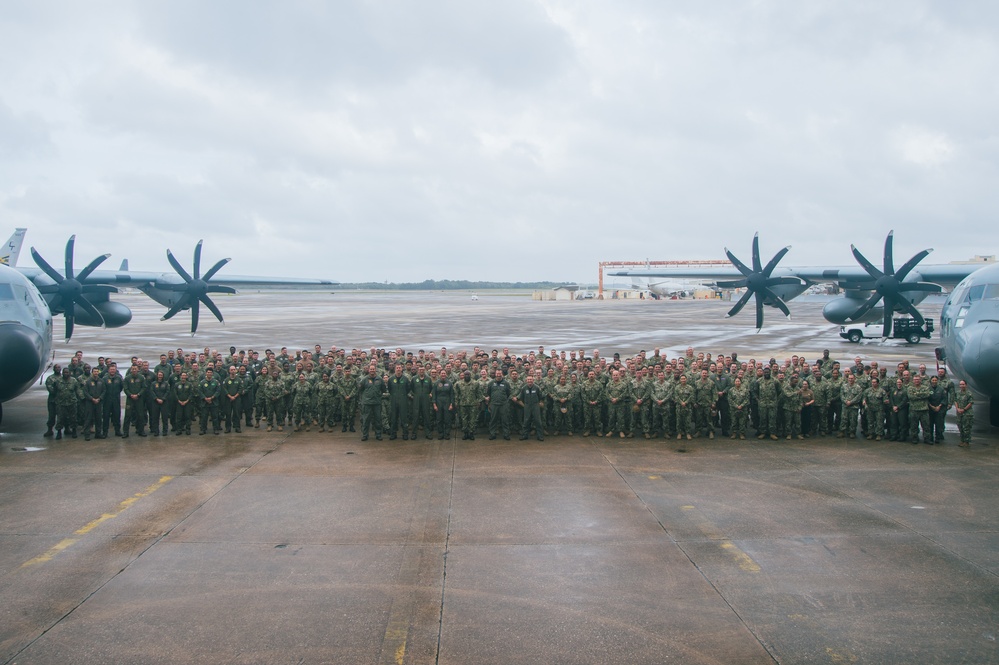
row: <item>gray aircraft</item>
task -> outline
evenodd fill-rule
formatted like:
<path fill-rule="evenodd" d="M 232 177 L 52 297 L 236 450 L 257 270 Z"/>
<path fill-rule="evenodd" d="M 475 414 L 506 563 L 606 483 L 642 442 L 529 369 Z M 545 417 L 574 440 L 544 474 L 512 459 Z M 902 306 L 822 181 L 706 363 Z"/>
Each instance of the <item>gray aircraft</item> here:
<path fill-rule="evenodd" d="M 25 392 L 43 373 L 52 350 L 53 314 L 63 313 L 65 320 L 65 339 L 70 339 L 76 324 L 103 327 L 120 327 L 131 321 L 131 311 L 123 304 L 110 300 L 109 296 L 122 286 L 137 288 L 168 308 L 162 319 L 169 319 L 182 310 L 191 310 L 191 334 L 198 329 L 200 304 L 204 304 L 221 323 L 224 317 L 209 296 L 210 293 L 236 293 L 234 286 L 249 288 L 272 287 L 326 289 L 337 283 L 327 280 L 246 276 L 231 276 L 223 280 L 214 279 L 219 270 L 229 262 L 229 258 L 218 261 L 205 274 L 201 273 L 201 240 L 197 243 L 194 253 L 193 274 L 184 269 L 168 249 L 167 257 L 177 274 L 134 271 L 127 270 L 125 263 L 118 271 L 96 270 L 109 255 L 98 256 L 79 272 L 74 271 L 74 235 L 67 243 L 63 273 L 53 269 L 33 247 L 30 251 L 39 268 L 15 268 L 25 229 L 17 229 L 0 254 L 0 420 L 3 403 Z"/>
<path fill-rule="evenodd" d="M 938 358 L 945 360 L 955 377 L 966 380 L 970 388 L 990 401 L 989 418 L 992 425 L 999 426 L 999 268 L 992 263 L 987 267 L 971 265 L 918 265 L 932 250 L 922 250 L 896 269 L 893 254 L 893 232 L 889 232 L 885 242 L 882 267 L 878 268 L 855 247 L 850 247 L 859 266 L 779 267 L 779 263 L 791 247 L 784 247 L 764 266 L 760 260 L 758 233 L 753 239 L 751 267 L 745 264 L 726 248 L 725 253 L 733 264 L 731 268 L 692 269 L 672 268 L 653 271 L 620 271 L 611 275 L 633 277 L 714 280 L 720 288 L 745 288 L 745 293 L 726 315 L 735 317 L 751 299 L 755 299 L 757 330 L 764 324 L 764 305 L 779 309 L 790 318 L 790 311 L 786 303 L 817 283 L 830 283 L 838 285 L 844 294 L 831 300 L 823 309 L 823 316 L 832 323 L 883 321 L 885 335 L 891 335 L 893 316 L 897 312 L 909 315 L 921 326 L 925 320 L 916 307 L 931 293 L 952 289 L 943 309 L 940 332 L 941 346 L 937 351 Z"/>

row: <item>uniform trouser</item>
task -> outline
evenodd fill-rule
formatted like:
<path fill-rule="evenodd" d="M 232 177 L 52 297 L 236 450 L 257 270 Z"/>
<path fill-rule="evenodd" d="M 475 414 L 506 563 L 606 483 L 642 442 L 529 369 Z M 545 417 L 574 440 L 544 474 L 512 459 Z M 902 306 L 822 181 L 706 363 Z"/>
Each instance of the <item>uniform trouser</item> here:
<path fill-rule="evenodd" d="M 497 436 L 500 431 L 505 438 L 510 437 L 509 403 L 503 404 L 498 403 L 496 404 L 490 404 L 490 410 L 489 433 L 491 437 Z"/>
<path fill-rule="evenodd" d="M 247 427 L 253 426 L 253 417 L 254 399 L 252 394 L 248 393 L 241 396 L 239 402 L 240 415 L 244 420 Z"/>
<path fill-rule="evenodd" d="M 933 443 L 932 434 L 929 427 L 929 414 L 928 410 L 914 410 L 910 409 L 910 440 L 917 443 L 920 427 L 922 430 L 924 442 Z"/>
<path fill-rule="evenodd" d="M 668 406 L 665 402 L 661 405 L 654 403 L 652 407 L 653 415 L 653 429 L 665 436 L 669 436 L 668 413 Z"/>
<path fill-rule="evenodd" d="M 676 404 L 676 429 L 677 435 L 690 435 L 693 430 L 693 405 L 689 404 L 685 406 L 681 404 Z"/>
<path fill-rule="evenodd" d="M 813 414 L 811 428 L 811 433 L 823 436 L 829 435 L 829 423 L 828 406 L 824 404 L 815 404 L 813 407 Z"/>
<path fill-rule="evenodd" d="M 709 432 L 714 432 L 714 426 L 711 420 L 711 409 L 710 405 L 699 404 L 695 406 L 695 413 L 697 429 L 700 433 L 702 431 L 706 434 Z"/>
<path fill-rule="evenodd" d="M 52 430 L 56 422 L 57 410 L 56 400 L 50 396 L 47 400 L 47 410 L 48 414 L 47 421 L 47 429 Z"/>
<path fill-rule="evenodd" d="M 57 411 L 56 428 L 60 430 L 65 430 L 69 432 L 75 431 L 77 424 L 77 416 L 79 407 L 78 402 L 74 400 L 72 403 L 66 404 L 57 403 Z"/>
<path fill-rule="evenodd" d="M 841 418 L 842 410 L 842 405 L 841 400 L 835 399 L 830 401 L 827 412 L 827 426 L 829 432 L 835 432 L 842 428 Z"/>
<path fill-rule="evenodd" d="M 225 427 L 227 432 L 234 428 L 240 432 L 240 425 L 242 417 L 242 397 L 238 395 L 234 401 L 228 395 L 224 394 L 220 396 L 221 403 L 220 406 L 225 423 Z"/>
<path fill-rule="evenodd" d="M 535 406 L 525 406 L 522 429 L 522 437 L 528 437 L 533 427 L 537 440 L 543 440 L 544 436 L 544 428 L 541 417 L 541 409 L 537 404 Z"/>
<path fill-rule="evenodd" d="M 166 434 L 169 430 L 168 416 L 169 412 L 166 400 L 161 404 L 154 399 L 150 406 L 150 419 L 149 424 L 151 432 L 158 434 L 161 430 L 161 423 L 163 433 Z"/>
<path fill-rule="evenodd" d="M 311 408 L 311 400 L 309 397 L 293 401 L 292 416 L 292 423 L 299 427 L 304 426 L 310 426 L 312 421 Z"/>
<path fill-rule="evenodd" d="M 268 426 L 283 426 L 285 421 L 284 417 L 285 403 L 283 396 L 276 398 L 267 399 L 267 418 Z"/>
<path fill-rule="evenodd" d="M 116 435 L 121 434 L 121 408 L 120 397 L 114 397 L 110 398 L 105 397 L 101 430 L 106 436 L 108 433 L 112 424 Z"/>
<path fill-rule="evenodd" d="M 103 404 L 101 400 L 96 404 L 92 402 L 90 398 L 86 398 L 84 404 L 84 415 L 83 426 L 84 434 L 88 436 L 92 426 L 94 429 L 94 435 L 99 437 L 103 435 L 102 427 L 103 413 Z"/>
<path fill-rule="evenodd" d="M 901 407 L 897 412 L 893 408 L 889 413 L 888 421 L 890 438 L 897 441 L 902 441 L 907 439 L 908 425 L 908 416 L 907 409 Z"/>
<path fill-rule="evenodd" d="M 851 438 L 856 436 L 859 412 L 859 405 L 845 406 L 842 407 L 841 420 L 841 429 L 842 433 Z"/>
<path fill-rule="evenodd" d="M 719 424 L 723 435 L 728 436 L 731 430 L 731 419 L 730 408 L 727 395 L 717 402 Z"/>
<path fill-rule="evenodd" d="M 744 436 L 746 433 L 747 417 L 748 405 L 740 409 L 736 408 L 732 409 L 732 435 L 737 436 Z"/>
<path fill-rule="evenodd" d="M 428 395 L 414 400 L 411 411 L 411 433 L 415 437 L 418 427 L 423 427 L 426 438 L 431 438 L 433 429 L 432 410 Z"/>
<path fill-rule="evenodd" d="M 776 412 L 777 410 L 775 405 L 765 405 L 761 404 L 758 408 L 759 412 L 759 420 L 758 433 L 767 436 L 777 435 L 776 422 Z"/>
<path fill-rule="evenodd" d="M 558 432 L 572 432 L 572 427 L 571 410 L 566 402 L 564 406 L 557 403 L 553 406 L 554 416 L 554 421 L 552 425 L 552 429 L 553 433 Z M 565 413 L 561 412 L 564 407 L 566 409 Z"/>
<path fill-rule="evenodd" d="M 361 429 L 362 437 L 367 437 L 372 427 L 377 438 L 381 438 L 383 429 L 382 426 L 382 407 L 380 399 L 378 403 L 370 404 L 361 404 Z"/>
<path fill-rule="evenodd" d="M 957 416 L 958 425 L 960 436 L 961 443 L 970 443 L 974 424 L 974 418 L 973 413 L 967 412 Z"/>
<path fill-rule="evenodd" d="M 945 422 L 947 410 L 942 405 L 939 411 L 930 410 L 931 432 L 934 437 L 930 440 L 937 442 L 942 442 L 943 440 L 945 428 Z"/>
<path fill-rule="evenodd" d="M 796 437 L 801 434 L 801 411 L 797 409 L 790 409 L 786 408 L 782 410 L 784 411 L 785 432 L 787 436 Z"/>
<path fill-rule="evenodd" d="M 334 408 L 336 403 L 336 399 L 322 398 L 317 403 L 317 418 L 319 426 L 332 428 L 334 421 Z"/>
<path fill-rule="evenodd" d="M 193 405 L 189 400 L 187 404 L 176 404 L 175 409 L 174 431 L 178 433 L 182 431 L 189 434 L 191 431 L 191 422 L 193 415 Z"/>
<path fill-rule="evenodd" d="M 635 430 L 640 426 L 644 434 L 650 434 L 653 429 L 653 422 L 654 424 L 652 405 L 649 401 L 645 401 L 642 405 L 639 405 L 639 411 L 636 415 L 636 421 L 634 425 Z"/>
<path fill-rule="evenodd" d="M 608 432 L 618 432 L 622 433 L 627 431 L 629 426 L 628 419 L 628 403 L 621 401 L 617 403 L 612 403 L 608 405 Z"/>
<path fill-rule="evenodd" d="M 260 391 L 261 394 L 256 397 L 255 402 L 255 420 L 258 421 L 267 417 L 268 401 L 265 395 Z"/>
<path fill-rule="evenodd" d="M 404 437 L 408 438 L 408 409 L 407 398 L 400 398 L 402 399 L 390 400 L 389 405 L 389 432 L 390 436 L 395 436 L 399 428 L 402 428 Z"/>
<path fill-rule="evenodd" d="M 133 400 L 130 396 L 126 396 L 125 412 L 124 419 L 124 433 L 128 434 L 130 425 L 134 425 L 137 433 L 143 433 L 145 425 L 145 401 L 141 398 Z"/>
<path fill-rule="evenodd" d="M 436 404 L 436 421 L 438 437 L 440 439 L 449 438 L 451 433 L 453 414 L 449 404 Z"/>
<path fill-rule="evenodd" d="M 801 416 L 801 429 L 800 433 L 807 436 L 811 434 L 813 426 L 814 416 L 814 405 L 802 407 Z"/>
<path fill-rule="evenodd" d="M 883 409 L 876 405 L 868 407 L 865 411 L 868 425 L 867 428 L 868 436 L 875 437 L 879 437 L 884 435 L 884 413 Z"/>
<path fill-rule="evenodd" d="M 205 433 L 210 419 L 214 432 L 218 432 L 221 428 L 219 413 L 219 406 L 217 402 L 213 400 L 212 402 L 202 401 L 201 406 L 200 432 Z"/>
<path fill-rule="evenodd" d="M 467 436 L 474 436 L 475 430 L 477 425 L 478 413 L 479 410 L 478 405 L 461 405 L 459 408 L 463 434 Z"/>
<path fill-rule="evenodd" d="M 353 430 L 355 426 L 355 422 L 357 406 L 356 400 L 352 398 L 343 400 L 341 408 L 341 413 L 344 432 L 348 429 Z"/>
<path fill-rule="evenodd" d="M 600 404 L 592 405 L 587 400 L 583 407 L 583 427 L 584 431 L 589 431 L 598 434 L 602 434 L 601 413 L 601 409 Z"/>

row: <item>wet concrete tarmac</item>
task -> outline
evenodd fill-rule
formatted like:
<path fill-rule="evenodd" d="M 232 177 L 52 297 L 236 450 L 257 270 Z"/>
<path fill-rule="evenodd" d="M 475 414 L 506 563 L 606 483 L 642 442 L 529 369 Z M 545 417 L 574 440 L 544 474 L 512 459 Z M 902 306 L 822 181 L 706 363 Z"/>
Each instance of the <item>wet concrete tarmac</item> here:
<path fill-rule="evenodd" d="M 553 437 L 536 441 L 359 441 L 359 435 L 280 432 L 95 441 L 43 439 L 44 393 L 37 389 L 6 405 L 0 445 L 0 663 L 852 663 L 999 662 L 999 518 L 997 437 L 981 432 L 970 450 L 958 449 L 954 432 L 944 446 L 825 439 L 771 442 L 696 439 L 689 442 Z M 738 351 L 741 357 L 815 356 L 828 347 L 837 358 L 932 361 L 932 345 L 847 344 L 820 317 L 821 303 L 793 303 L 794 322 L 767 313 L 772 325 L 757 335 L 748 318 L 722 319 L 728 303 L 622 302 L 539 303 L 520 296 L 453 295 L 265 295 L 219 298 L 227 327 L 206 320 L 193 342 L 181 321 L 159 323 L 160 307 L 126 296 L 137 320 L 120 331 L 84 331 L 58 350 L 59 361 L 78 348 L 92 357 L 156 356 L 165 348 L 381 346 L 416 348 L 600 348 L 604 354 L 644 349 Z"/>

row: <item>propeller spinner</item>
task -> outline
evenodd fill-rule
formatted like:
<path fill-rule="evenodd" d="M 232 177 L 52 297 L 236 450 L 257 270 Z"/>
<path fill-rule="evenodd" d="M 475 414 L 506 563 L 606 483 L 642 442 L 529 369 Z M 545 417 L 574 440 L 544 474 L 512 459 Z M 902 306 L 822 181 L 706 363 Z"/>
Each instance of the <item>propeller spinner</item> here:
<path fill-rule="evenodd" d="M 191 311 L 191 331 L 192 335 L 197 331 L 199 320 L 199 310 L 201 302 L 211 311 L 220 323 L 224 323 L 223 316 L 218 308 L 208 295 L 210 293 L 222 293 L 235 294 L 235 289 L 227 286 L 211 284 L 211 279 L 232 259 L 228 258 L 220 260 L 201 277 L 200 272 L 201 256 L 203 240 L 199 240 L 194 251 L 193 277 L 181 266 L 168 248 L 167 253 L 168 260 L 178 274 L 183 278 L 185 283 L 166 287 L 172 290 L 184 292 L 182 296 L 164 315 L 161 320 L 170 319 L 180 311 L 189 307 Z"/>
<path fill-rule="evenodd" d="M 69 341 L 74 330 L 75 316 L 75 306 L 79 307 L 104 326 L 104 318 L 94 305 L 85 298 L 85 294 L 118 292 L 114 286 L 99 284 L 85 284 L 86 280 L 97 267 L 108 258 L 110 254 L 97 257 L 76 275 L 74 272 L 74 260 L 75 234 L 66 242 L 64 275 L 59 273 L 32 247 L 30 251 L 35 262 L 43 272 L 56 283 L 37 287 L 41 294 L 56 294 L 50 303 L 50 309 L 54 312 L 62 311 L 66 322 L 65 339 Z"/>
<path fill-rule="evenodd" d="M 922 315 L 904 294 L 908 292 L 939 292 L 943 289 L 939 285 L 927 282 L 911 282 L 907 283 L 903 281 L 917 264 L 930 253 L 932 249 L 923 250 L 912 257 L 896 272 L 894 268 L 893 253 L 893 229 L 886 238 L 883 257 L 883 271 L 876 268 L 855 246 L 851 245 L 852 252 L 857 261 L 871 277 L 874 281 L 858 284 L 857 288 L 873 290 L 871 297 L 852 315 L 849 320 L 858 320 L 870 311 L 879 301 L 884 300 L 883 336 L 887 337 L 891 335 L 893 313 L 896 309 L 910 314 L 920 326 L 925 322 Z"/>
<path fill-rule="evenodd" d="M 777 307 L 789 318 L 791 313 L 783 300 L 771 289 L 775 286 L 784 285 L 800 285 L 802 281 L 794 277 L 771 277 L 776 266 L 789 250 L 790 246 L 785 247 L 778 251 L 765 267 L 761 264 L 759 250 L 758 232 L 754 237 L 752 247 L 752 269 L 745 265 L 731 252 L 726 248 L 726 254 L 735 267 L 744 275 L 743 279 L 717 283 L 720 288 L 747 288 L 745 293 L 727 315 L 731 317 L 739 313 L 753 296 L 756 301 L 756 330 L 762 329 L 764 319 L 763 310 L 764 303 L 772 303 Z"/>

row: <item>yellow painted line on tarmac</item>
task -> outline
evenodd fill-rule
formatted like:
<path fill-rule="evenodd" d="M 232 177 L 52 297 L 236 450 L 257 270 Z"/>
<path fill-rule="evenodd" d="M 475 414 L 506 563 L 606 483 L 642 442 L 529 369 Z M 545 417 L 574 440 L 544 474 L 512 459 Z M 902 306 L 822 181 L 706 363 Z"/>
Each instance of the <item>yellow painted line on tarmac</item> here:
<path fill-rule="evenodd" d="M 113 512 L 103 514 L 75 531 L 74 535 L 81 536 L 87 534 L 102 523 L 116 517 L 143 498 L 151 494 L 174 478 L 171 476 L 163 476 L 157 482 L 138 493 L 119 503 L 117 509 Z M 20 567 L 25 568 L 49 561 L 62 551 L 68 548 L 80 540 L 79 538 L 66 538 L 42 554 L 23 563 Z"/>
<path fill-rule="evenodd" d="M 708 539 L 720 541 L 719 546 L 730 555 L 741 570 L 752 573 L 759 573 L 761 568 L 748 554 L 743 551 L 725 536 L 724 532 L 692 505 L 683 505 L 680 509 L 688 514 L 695 525 Z"/>

